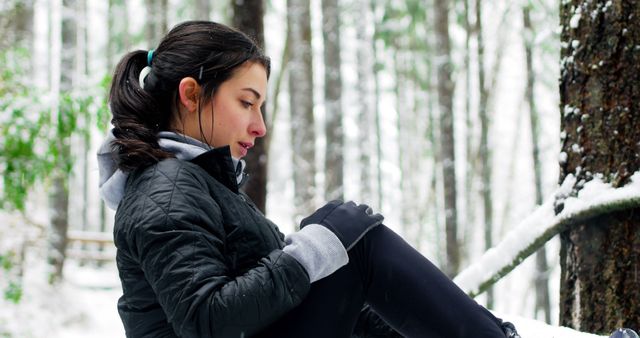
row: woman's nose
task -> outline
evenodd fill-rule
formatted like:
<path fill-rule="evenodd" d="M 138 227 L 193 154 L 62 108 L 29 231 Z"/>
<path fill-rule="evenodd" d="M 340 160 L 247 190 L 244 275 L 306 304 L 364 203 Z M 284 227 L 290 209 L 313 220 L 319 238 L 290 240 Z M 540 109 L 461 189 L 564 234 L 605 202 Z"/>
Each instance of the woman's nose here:
<path fill-rule="evenodd" d="M 267 131 L 263 116 L 261 112 L 258 113 L 254 115 L 256 116 L 250 125 L 250 129 L 249 132 L 256 137 L 261 137 L 265 136 Z"/>

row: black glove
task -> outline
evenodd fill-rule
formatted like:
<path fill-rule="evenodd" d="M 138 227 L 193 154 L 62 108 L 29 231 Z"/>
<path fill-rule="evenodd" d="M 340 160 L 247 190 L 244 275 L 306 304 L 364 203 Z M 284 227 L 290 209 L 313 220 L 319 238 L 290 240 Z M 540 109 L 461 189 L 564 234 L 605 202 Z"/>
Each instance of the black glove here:
<path fill-rule="evenodd" d="M 516 331 L 515 327 L 512 323 L 508 322 L 504 322 L 500 325 L 507 338 L 521 338 L 517 331 Z"/>
<path fill-rule="evenodd" d="M 357 205 L 353 202 L 342 203 L 341 201 L 331 201 L 306 218 L 301 221 L 300 227 L 302 228 L 309 224 L 319 224 L 331 230 L 339 239 L 348 252 L 369 230 L 382 223 L 384 217 L 379 214 L 374 214 L 369 206 L 364 204 Z"/>

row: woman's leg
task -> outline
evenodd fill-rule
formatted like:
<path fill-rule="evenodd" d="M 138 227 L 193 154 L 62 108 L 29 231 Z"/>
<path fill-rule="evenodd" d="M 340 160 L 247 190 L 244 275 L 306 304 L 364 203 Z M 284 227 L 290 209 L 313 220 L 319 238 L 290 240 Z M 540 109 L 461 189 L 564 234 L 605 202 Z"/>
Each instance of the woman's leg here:
<path fill-rule="evenodd" d="M 387 227 L 381 226 L 371 231 L 354 249 L 355 253 L 350 253 L 350 259 L 356 254 L 357 262 L 363 265 L 360 269 L 365 271 L 367 284 L 364 286 L 367 302 L 392 327 L 407 337 L 461 337 L 492 338 L 505 337 L 500 327 L 501 321 L 469 297 L 428 260 Z"/>
<path fill-rule="evenodd" d="M 406 337 L 449 338 L 475 337 L 480 338 L 505 338 L 500 327 L 500 321 L 470 298 L 429 261 L 400 237 L 384 225 L 380 225 L 368 233 L 349 253 L 349 263 L 328 277 L 312 284 L 309 294 L 301 304 L 271 326 L 259 337 L 318 337 L 345 338 L 350 336 L 365 301 L 391 326 Z"/>

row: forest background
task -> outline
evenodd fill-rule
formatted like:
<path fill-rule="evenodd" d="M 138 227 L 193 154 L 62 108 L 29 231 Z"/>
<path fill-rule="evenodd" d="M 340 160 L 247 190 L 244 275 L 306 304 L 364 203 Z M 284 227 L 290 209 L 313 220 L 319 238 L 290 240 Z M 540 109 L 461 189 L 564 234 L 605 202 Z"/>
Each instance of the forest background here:
<path fill-rule="evenodd" d="M 244 189 L 285 233 L 293 231 L 299 220 L 329 199 L 342 198 L 367 203 L 386 216 L 386 223 L 453 278 L 476 261 L 546 200 L 555 200 L 556 214 L 563 209 L 556 189 L 568 174 L 578 178 L 568 195 L 576 195 L 594 176 L 621 188 L 638 168 L 638 122 L 636 104 L 638 72 L 633 73 L 640 36 L 632 20 L 640 14 L 638 5 L 630 1 L 472 0 L 404 0 L 172 1 L 6 0 L 0 6 L 0 171 L 4 177 L 0 186 L 0 287 L 4 295 L 0 317 L 0 336 L 43 336 L 54 331 L 65 337 L 75 328 L 103 325 L 108 337 L 119 324 L 114 304 L 120 292 L 111 237 L 113 214 L 99 199 L 97 192 L 98 173 L 95 153 L 109 127 L 107 92 L 113 66 L 129 50 L 155 48 L 162 36 L 175 24 L 188 19 L 205 19 L 230 24 L 252 35 L 273 59 L 267 102 L 263 110 L 270 134 L 246 158 L 253 178 Z M 506 276 L 492 281 L 475 300 L 498 312 L 603 335 L 622 325 L 638 329 L 640 317 L 638 270 L 640 231 L 633 207 L 583 222 L 549 241 Z M 594 82 L 578 81 L 587 68 L 591 79 L 600 79 L 598 90 L 621 94 L 594 103 Z M 584 277 L 613 264 L 620 274 L 607 274 L 605 282 Z M 604 258 L 598 263 L 579 257 L 583 245 Z M 603 157 L 612 158 L 601 168 L 588 159 Z M 588 284 L 615 290 L 604 297 Z M 622 235 L 604 233 L 593 229 L 623 229 Z M 46 325 L 32 325 L 33 317 L 47 318 Z M 586 60 L 592 50 L 599 60 Z"/>

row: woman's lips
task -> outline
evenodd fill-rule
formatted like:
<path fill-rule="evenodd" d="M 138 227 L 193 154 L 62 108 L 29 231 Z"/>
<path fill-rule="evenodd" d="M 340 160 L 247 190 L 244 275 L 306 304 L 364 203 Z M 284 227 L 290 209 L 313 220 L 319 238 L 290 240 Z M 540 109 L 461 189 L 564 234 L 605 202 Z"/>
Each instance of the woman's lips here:
<path fill-rule="evenodd" d="M 242 142 L 238 142 L 239 146 L 240 144 L 240 148 L 241 156 L 243 157 L 247 155 L 249 149 L 253 147 L 253 145 L 252 143 Z"/>

